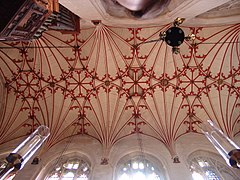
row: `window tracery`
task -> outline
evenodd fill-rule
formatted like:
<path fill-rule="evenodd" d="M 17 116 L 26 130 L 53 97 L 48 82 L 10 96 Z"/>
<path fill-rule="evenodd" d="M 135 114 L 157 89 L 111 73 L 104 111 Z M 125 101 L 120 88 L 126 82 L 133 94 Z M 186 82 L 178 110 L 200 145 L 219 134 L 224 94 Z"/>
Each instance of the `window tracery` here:
<path fill-rule="evenodd" d="M 238 177 L 232 169 L 225 164 L 225 162 L 221 162 L 221 161 L 220 157 L 219 157 L 213 153 L 203 152 L 197 152 L 199 153 L 194 153 L 190 159 L 189 163 L 191 172 L 192 172 L 192 176 L 193 180 L 234 180 L 238 179 Z"/>
<path fill-rule="evenodd" d="M 54 168 L 52 172 L 47 176 L 46 180 L 89 180 L 90 172 L 90 165 L 85 161 L 81 159 L 73 158 L 75 159 L 70 159 L 62 163 L 61 163 Z"/>
<path fill-rule="evenodd" d="M 156 164 L 145 158 L 143 158 L 139 156 L 138 156 L 127 160 L 129 161 L 122 162 L 116 167 L 118 167 L 117 174 L 117 180 L 164 180 L 165 178 L 164 172 L 163 172 L 162 168 L 157 166 Z"/>

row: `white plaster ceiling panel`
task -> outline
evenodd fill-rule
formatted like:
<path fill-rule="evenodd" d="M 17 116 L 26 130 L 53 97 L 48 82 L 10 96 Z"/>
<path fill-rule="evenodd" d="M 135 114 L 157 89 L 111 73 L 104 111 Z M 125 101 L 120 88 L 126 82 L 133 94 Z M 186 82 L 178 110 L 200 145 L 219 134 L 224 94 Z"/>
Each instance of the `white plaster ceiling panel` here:
<path fill-rule="evenodd" d="M 40 39 L 25 43 L 15 43 L 7 42 L 1 43 L 0 55 L 1 63 L 0 70 L 4 84 L 4 90 L 6 94 L 4 98 L 5 103 L 0 121 L 0 144 L 29 134 L 41 124 L 45 124 L 50 128 L 51 134 L 44 147 L 44 152 L 67 137 L 75 136 L 89 136 L 99 141 L 103 146 L 104 156 L 108 156 L 111 149 L 119 140 L 137 133 L 154 138 L 165 144 L 172 156 L 178 154 L 174 143 L 182 136 L 189 133 L 201 133 L 197 125 L 203 121 L 210 119 L 216 122 L 225 133 L 230 137 L 236 136 L 240 130 L 240 103 L 239 99 L 240 91 L 240 70 L 239 41 L 240 24 L 228 26 L 210 27 L 183 27 L 185 33 L 194 33 L 196 37 L 195 41 L 185 42 L 180 46 L 180 54 L 172 54 L 171 48 L 163 41 L 136 45 L 136 44 L 158 38 L 160 32 L 170 26 L 169 24 L 162 26 L 131 28 L 108 26 L 100 23 L 97 27 L 81 29 L 80 35 L 70 34 L 63 34 L 52 31 L 46 32 Z"/>
<path fill-rule="evenodd" d="M 203 18 L 207 18 L 206 17 L 208 18 L 221 17 L 226 17 L 235 15 L 239 15 L 240 13 L 240 1 L 238 0 L 232 0 L 225 3 L 222 5 L 212 9 L 198 16 Z"/>

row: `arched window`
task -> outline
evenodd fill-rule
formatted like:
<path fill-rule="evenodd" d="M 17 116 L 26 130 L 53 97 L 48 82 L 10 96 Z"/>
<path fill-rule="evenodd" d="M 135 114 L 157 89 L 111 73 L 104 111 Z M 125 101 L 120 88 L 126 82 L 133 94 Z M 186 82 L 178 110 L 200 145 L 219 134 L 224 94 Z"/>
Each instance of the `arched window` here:
<path fill-rule="evenodd" d="M 90 165 L 85 161 L 81 159 L 75 158 L 74 159 L 70 159 L 54 167 L 53 171 L 48 174 L 46 180 L 89 180 L 90 170 Z"/>
<path fill-rule="evenodd" d="M 165 176 L 162 165 L 158 166 L 157 163 L 155 163 L 148 159 L 144 157 L 144 158 L 140 156 L 136 156 L 132 158 L 124 161 L 120 161 L 120 162 L 117 167 L 117 173 L 116 180 L 162 180 L 166 179 Z"/>
<path fill-rule="evenodd" d="M 202 151 L 199 151 L 195 152 L 190 156 L 189 161 L 190 169 L 192 173 L 193 180 L 234 180 L 238 179 L 238 175 L 234 172 L 234 170 L 229 167 L 219 156 L 213 153 Z"/>

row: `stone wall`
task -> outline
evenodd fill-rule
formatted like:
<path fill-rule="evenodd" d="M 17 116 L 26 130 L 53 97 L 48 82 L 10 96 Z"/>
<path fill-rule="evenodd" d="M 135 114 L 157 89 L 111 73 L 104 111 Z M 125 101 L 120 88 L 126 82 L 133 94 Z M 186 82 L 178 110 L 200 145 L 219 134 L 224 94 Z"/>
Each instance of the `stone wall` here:
<path fill-rule="evenodd" d="M 109 161 L 108 165 L 100 165 L 103 152 L 102 153 L 102 148 L 99 142 L 88 137 L 78 136 L 80 137 L 74 137 L 66 150 L 64 150 L 69 141 L 67 139 L 66 141 L 56 145 L 43 155 L 39 164 L 37 165 L 31 165 L 31 159 L 22 170 L 16 176 L 15 180 L 43 180 L 48 173 L 53 168 L 54 164 L 61 154 L 63 158 L 72 157 L 81 157 L 90 163 L 91 167 L 91 180 L 116 180 L 116 174 L 115 174 L 117 165 L 121 158 L 129 154 L 140 153 L 140 151 L 136 134 L 121 140 L 113 147 L 109 154 Z M 180 162 L 181 163 L 174 163 L 169 152 L 163 144 L 156 140 L 148 137 L 142 137 L 143 145 L 143 152 L 146 156 L 152 156 L 163 165 L 167 180 L 176 180 L 180 179 L 185 180 L 191 180 L 192 178 L 188 166 L 187 159 L 190 154 L 196 151 L 202 150 L 217 153 L 216 151 L 203 135 L 193 134 L 189 134 L 178 140 L 176 146 Z M 0 148 L 2 150 L 9 153 L 14 146 L 13 144 L 18 144 L 16 141 L 8 145 L 4 144 L 5 148 Z M 8 153 L 0 152 L 2 158 Z M 234 140 L 239 144 L 239 136 Z"/>

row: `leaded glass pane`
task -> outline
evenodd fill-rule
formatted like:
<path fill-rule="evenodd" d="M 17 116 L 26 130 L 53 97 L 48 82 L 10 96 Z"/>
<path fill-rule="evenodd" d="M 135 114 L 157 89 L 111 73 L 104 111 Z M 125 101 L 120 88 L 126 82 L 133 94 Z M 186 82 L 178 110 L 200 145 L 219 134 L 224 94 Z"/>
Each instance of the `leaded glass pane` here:
<path fill-rule="evenodd" d="M 136 159 L 129 160 L 127 163 L 123 164 L 120 166 L 117 180 L 160 180 L 160 171 L 158 167 L 157 167 L 149 161 L 147 159 L 135 158 Z M 161 180 L 163 180 L 162 178 Z"/>
<path fill-rule="evenodd" d="M 233 179 L 239 179 L 225 163 L 222 163 L 213 158 L 209 157 L 199 156 L 195 156 L 197 157 L 192 158 L 190 162 L 190 169 L 192 172 L 192 176 L 193 180 L 222 180 L 229 179 L 230 176 L 232 180 Z M 228 173 L 223 173 L 226 172 Z"/>
<path fill-rule="evenodd" d="M 90 167 L 88 163 L 83 160 L 76 159 L 71 159 L 61 164 L 63 165 L 59 165 L 54 168 L 53 172 L 50 173 L 50 175 L 48 175 L 47 180 L 88 180 L 89 178 L 90 171 Z"/>

